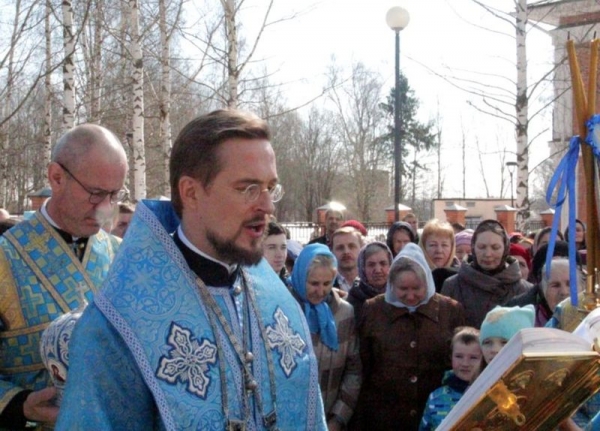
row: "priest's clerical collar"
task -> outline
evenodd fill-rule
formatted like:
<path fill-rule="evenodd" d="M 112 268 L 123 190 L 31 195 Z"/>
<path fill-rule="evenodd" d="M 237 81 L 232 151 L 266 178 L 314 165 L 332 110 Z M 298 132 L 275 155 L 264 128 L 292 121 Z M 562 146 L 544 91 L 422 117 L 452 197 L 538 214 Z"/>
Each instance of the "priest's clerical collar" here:
<path fill-rule="evenodd" d="M 231 286 L 237 278 L 239 264 L 230 265 L 213 258 L 200 250 L 190 242 L 183 232 L 180 225 L 174 236 L 174 240 L 181 251 L 186 261 L 194 273 L 200 277 L 204 283 L 210 286 Z"/>
<path fill-rule="evenodd" d="M 49 201 L 49 199 L 45 201 L 40 209 L 41 214 L 46 218 L 50 225 L 54 227 L 67 243 L 77 242 L 81 238 L 75 237 L 59 227 L 57 223 L 52 219 L 47 210 L 47 204 Z"/>

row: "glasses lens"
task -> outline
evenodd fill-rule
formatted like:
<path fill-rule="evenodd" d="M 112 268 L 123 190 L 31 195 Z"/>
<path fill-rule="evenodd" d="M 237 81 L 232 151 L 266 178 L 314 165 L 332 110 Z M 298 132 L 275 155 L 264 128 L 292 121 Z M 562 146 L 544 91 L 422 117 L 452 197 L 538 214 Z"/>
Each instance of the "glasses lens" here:
<path fill-rule="evenodd" d="M 246 199 L 247 202 L 253 202 L 257 200 L 260 194 L 260 188 L 258 184 L 253 184 L 249 186 L 248 186 L 244 192 Z"/>
<path fill-rule="evenodd" d="M 110 194 L 106 192 L 99 192 L 95 193 L 90 193 L 89 203 L 93 204 L 98 204 L 104 201 L 106 197 L 106 196 Z"/>
<path fill-rule="evenodd" d="M 281 200 L 284 194 L 284 192 L 283 187 L 280 185 L 282 184 L 278 184 L 269 192 L 273 203 L 277 202 Z"/>
<path fill-rule="evenodd" d="M 121 189 L 111 195 L 111 201 L 113 204 L 122 202 L 127 196 L 129 192 L 125 189 Z"/>

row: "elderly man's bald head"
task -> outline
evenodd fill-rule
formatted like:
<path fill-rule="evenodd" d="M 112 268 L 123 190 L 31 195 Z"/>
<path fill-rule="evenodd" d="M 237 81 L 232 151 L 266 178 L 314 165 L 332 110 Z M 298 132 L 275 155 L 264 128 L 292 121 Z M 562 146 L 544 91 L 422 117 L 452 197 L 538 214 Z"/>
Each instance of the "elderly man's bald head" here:
<path fill-rule="evenodd" d="M 48 179 L 53 194 L 46 206 L 47 213 L 61 229 L 76 237 L 88 237 L 95 234 L 106 221 L 111 219 L 116 202 L 112 197 L 124 194 L 124 182 L 127 175 L 127 159 L 124 149 L 114 134 L 101 126 L 90 124 L 74 127 L 59 139 L 53 150 L 48 170 Z"/>
<path fill-rule="evenodd" d="M 60 163 L 64 165 L 67 164 L 70 168 L 75 169 L 78 167 L 79 163 L 86 159 L 86 156 L 100 152 L 103 156 L 116 162 L 121 162 L 126 159 L 126 154 L 118 138 L 110 131 L 104 127 L 93 124 L 84 124 L 73 128 L 63 135 L 57 142 L 52 151 L 51 157 L 51 161 Z"/>

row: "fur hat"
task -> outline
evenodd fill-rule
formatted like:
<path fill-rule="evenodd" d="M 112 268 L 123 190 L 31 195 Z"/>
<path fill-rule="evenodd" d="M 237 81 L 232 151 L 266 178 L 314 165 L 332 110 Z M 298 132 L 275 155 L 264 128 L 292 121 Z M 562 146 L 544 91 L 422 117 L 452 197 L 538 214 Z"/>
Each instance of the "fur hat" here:
<path fill-rule="evenodd" d="M 513 307 L 505 307 L 497 306 L 488 312 L 480 328 L 480 345 L 487 339 L 493 337 L 498 337 L 510 340 L 520 329 L 534 327 L 535 313 L 534 306 L 530 304 L 522 307 L 517 306 Z"/>
<path fill-rule="evenodd" d="M 462 231 L 455 234 L 455 239 L 456 247 L 460 246 L 461 245 L 471 245 L 472 236 L 474 231 L 471 229 L 466 229 Z"/>

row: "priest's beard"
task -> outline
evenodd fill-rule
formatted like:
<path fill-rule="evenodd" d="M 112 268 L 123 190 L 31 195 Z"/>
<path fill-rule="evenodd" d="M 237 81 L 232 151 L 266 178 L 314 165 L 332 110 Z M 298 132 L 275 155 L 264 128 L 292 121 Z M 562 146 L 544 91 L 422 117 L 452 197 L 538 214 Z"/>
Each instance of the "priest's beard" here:
<path fill-rule="evenodd" d="M 250 245 L 251 249 L 245 249 L 236 245 L 236 241 L 241 234 L 241 228 L 232 238 L 226 239 L 220 237 L 215 233 L 211 231 L 206 231 L 206 238 L 218 254 L 220 260 L 231 264 L 250 265 L 255 265 L 259 263 L 263 256 L 263 251 L 261 243 L 262 238 L 253 239 Z"/>

